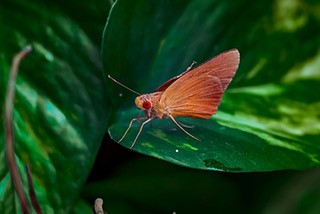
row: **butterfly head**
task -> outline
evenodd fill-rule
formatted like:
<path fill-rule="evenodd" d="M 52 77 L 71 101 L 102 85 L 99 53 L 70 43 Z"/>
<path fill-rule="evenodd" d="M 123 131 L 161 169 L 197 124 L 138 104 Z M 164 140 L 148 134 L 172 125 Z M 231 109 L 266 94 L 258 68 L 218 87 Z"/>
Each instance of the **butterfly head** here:
<path fill-rule="evenodd" d="M 148 110 L 152 107 L 152 103 L 151 102 L 147 97 L 146 95 L 142 95 L 137 97 L 136 96 L 135 103 L 138 109 L 139 108 L 141 110 Z"/>

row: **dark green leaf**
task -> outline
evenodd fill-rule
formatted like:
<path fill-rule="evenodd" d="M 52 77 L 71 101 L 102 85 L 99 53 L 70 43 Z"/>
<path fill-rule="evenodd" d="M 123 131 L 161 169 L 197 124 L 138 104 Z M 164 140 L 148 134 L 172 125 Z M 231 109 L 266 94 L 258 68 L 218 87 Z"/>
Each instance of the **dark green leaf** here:
<path fill-rule="evenodd" d="M 71 213 L 78 214 L 87 214 L 92 213 L 93 204 L 91 205 L 87 203 L 87 202 L 83 200 L 78 200 L 74 207 L 75 208 L 73 208 Z"/>
<path fill-rule="evenodd" d="M 138 213 L 142 214 L 153 213 L 188 213 L 206 213 L 213 209 L 218 213 L 235 213 L 241 206 L 240 199 L 240 189 L 234 185 L 233 181 L 220 175 L 206 171 L 201 171 L 189 170 L 156 160 L 142 159 L 133 160 L 133 161 L 116 170 L 112 178 L 104 181 L 96 182 L 90 184 L 85 187 L 83 194 L 92 200 L 96 198 L 97 191 L 100 193 L 99 197 L 103 198 L 105 211 L 109 213 L 120 213 L 124 214 L 129 213 Z M 229 206 L 231 202 L 233 206 Z"/>
<path fill-rule="evenodd" d="M 96 198 L 97 192 L 101 193 L 98 197 L 102 197 L 105 202 L 104 209 L 110 213 L 172 213 L 173 211 L 185 213 L 246 213 L 250 214 L 259 213 L 319 213 L 319 179 L 320 173 L 319 169 L 300 171 L 283 171 L 263 173 L 227 173 L 198 170 L 194 170 L 183 167 L 179 167 L 159 160 L 139 156 L 129 162 L 118 167 L 112 172 L 113 176 L 105 180 L 92 183 L 84 187 L 83 195 L 92 200 Z"/>
<path fill-rule="evenodd" d="M 27 188 L 26 178 L 23 164 L 29 164 L 33 177 L 38 201 L 44 213 L 68 213 L 76 202 L 81 188 L 89 173 L 104 133 L 109 116 L 101 65 L 99 48 L 92 42 L 84 31 L 64 13 L 53 5 L 49 7 L 39 2 L 32 2 L 18 1 L 7 1 L 0 4 L 0 37 L 2 41 L 0 45 L 0 84 L 1 88 L 0 101 L 3 106 L 11 59 L 24 45 L 31 44 L 33 49 L 29 56 L 23 60 L 17 81 L 14 111 L 14 123 L 16 156 L 23 179 L 24 188 Z M 13 213 L 19 209 L 18 201 L 14 197 L 14 193 L 4 158 L 4 130 L 1 122 L 0 143 L 0 155 L 2 164 L 0 166 L 0 213 Z M 3 113 L 0 120 L 3 121 Z"/>
<path fill-rule="evenodd" d="M 280 1 L 275 2 L 265 1 L 254 2 L 248 1 L 173 1 L 127 1 L 119 0 L 112 9 L 104 32 L 103 43 L 103 56 L 105 72 L 141 93 L 150 93 L 169 78 L 181 73 L 194 61 L 200 63 L 228 49 L 238 48 L 241 54 L 240 67 L 231 85 L 224 96 L 218 112 L 209 120 L 182 119 L 184 123 L 196 126 L 189 131 L 203 142 L 197 142 L 190 138 L 169 121 L 154 121 L 151 128 L 146 126 L 133 149 L 178 164 L 195 168 L 229 171 L 266 171 L 286 169 L 302 169 L 318 166 L 320 162 L 320 147 L 318 143 L 320 134 L 320 115 L 318 110 L 320 106 L 320 95 L 315 92 L 320 90 L 320 78 L 318 70 L 320 57 L 318 49 L 320 42 L 317 32 L 320 26 L 320 22 L 316 9 L 308 11 L 304 8 L 312 8 L 314 3 L 300 3 L 293 5 L 285 4 Z M 118 111 L 115 123 L 109 130 L 111 136 L 116 142 L 120 139 L 132 118 L 137 117 L 138 113 L 131 113 L 134 108 L 134 95 L 107 79 L 109 94 L 114 102 L 114 110 Z M 123 146 L 130 147 L 139 128 L 135 124 L 123 142 Z"/>

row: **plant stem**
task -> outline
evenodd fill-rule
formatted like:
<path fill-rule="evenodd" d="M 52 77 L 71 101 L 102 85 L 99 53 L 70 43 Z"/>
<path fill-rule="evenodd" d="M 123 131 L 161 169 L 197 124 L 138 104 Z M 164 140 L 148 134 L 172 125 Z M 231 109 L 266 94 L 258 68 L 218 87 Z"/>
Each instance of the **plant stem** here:
<path fill-rule="evenodd" d="M 12 62 L 10 73 L 9 81 L 7 91 L 5 103 L 5 123 L 6 145 L 5 150 L 6 154 L 6 158 L 9 170 L 13 184 L 19 199 L 22 211 L 24 214 L 28 214 L 29 211 L 26 199 L 24 193 L 20 177 L 15 159 L 14 144 L 13 119 L 13 104 L 15 96 L 16 80 L 20 63 L 23 58 L 32 50 L 32 46 L 27 46 L 15 56 Z"/>
<path fill-rule="evenodd" d="M 33 181 L 30 169 L 28 165 L 26 163 L 25 167 L 27 175 L 28 182 L 29 188 L 29 196 L 31 200 L 33 206 L 37 213 L 37 214 L 41 214 L 43 213 L 37 201 L 36 195 L 35 193 Z"/>

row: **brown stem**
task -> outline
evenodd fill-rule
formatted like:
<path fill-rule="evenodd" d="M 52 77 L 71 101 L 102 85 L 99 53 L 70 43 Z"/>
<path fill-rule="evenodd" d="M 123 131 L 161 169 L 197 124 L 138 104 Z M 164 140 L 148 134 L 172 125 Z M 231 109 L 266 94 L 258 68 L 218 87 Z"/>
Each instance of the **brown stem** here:
<path fill-rule="evenodd" d="M 26 163 L 25 167 L 27 175 L 28 182 L 29 188 L 29 194 L 32 204 L 34 208 L 38 214 L 42 214 L 43 213 L 37 201 L 36 194 L 35 195 L 34 185 L 32 177 L 29 166 Z"/>
<path fill-rule="evenodd" d="M 15 159 L 14 144 L 14 135 L 12 126 L 13 116 L 13 104 L 15 95 L 16 79 L 18 72 L 19 65 L 22 59 L 32 50 L 32 46 L 27 46 L 15 56 L 12 62 L 10 73 L 9 81 L 7 91 L 5 103 L 5 125 L 6 143 L 5 147 L 6 157 L 7 163 L 13 184 L 19 199 L 22 211 L 24 214 L 28 214 L 29 210 L 22 186 L 20 177 Z"/>

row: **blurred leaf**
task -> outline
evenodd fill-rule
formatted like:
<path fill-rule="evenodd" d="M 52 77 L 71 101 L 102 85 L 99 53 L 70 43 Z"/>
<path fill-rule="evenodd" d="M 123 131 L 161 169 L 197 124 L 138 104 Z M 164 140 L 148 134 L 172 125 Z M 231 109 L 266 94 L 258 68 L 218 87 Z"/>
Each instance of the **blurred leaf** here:
<path fill-rule="evenodd" d="M 119 168 L 112 178 L 104 181 L 89 184 L 84 189 L 83 195 L 92 200 L 96 198 L 97 191 L 101 194 L 98 196 L 104 199 L 104 209 L 109 213 L 141 213 L 174 213 L 208 213 L 209 209 L 217 213 L 235 213 L 241 207 L 239 190 L 232 181 L 215 173 L 211 173 L 204 171 L 189 170 L 156 160 L 147 160 L 144 158 L 134 160 L 121 168 Z"/>
<path fill-rule="evenodd" d="M 47 4 L 59 7 L 59 9 L 63 11 L 79 25 L 83 29 L 94 44 L 100 47 L 101 43 L 101 36 L 105 22 L 104 22 L 108 16 L 108 13 L 111 7 L 113 0 L 96 0 L 88 2 L 86 1 L 68 0 L 67 4 L 66 1 L 62 0 L 57 0 L 53 1 L 47 1 Z"/>
<path fill-rule="evenodd" d="M 87 214 L 92 213 L 93 209 L 93 205 L 88 204 L 87 202 L 83 200 L 79 200 L 75 205 L 72 210 L 71 213 L 78 214 Z"/>
<path fill-rule="evenodd" d="M 262 210 L 259 210 L 259 213 L 272 213 L 276 214 L 285 213 L 302 213 L 315 214 L 320 212 L 320 186 L 319 181 L 320 177 L 320 173 L 319 169 L 314 170 L 292 176 L 285 184 L 278 188 L 273 188 L 274 192 L 271 198 L 266 200 L 264 206 L 262 206 Z"/>
<path fill-rule="evenodd" d="M 44 213 L 68 213 L 76 202 L 81 188 L 88 176 L 104 133 L 109 116 L 104 84 L 98 47 L 91 41 L 83 30 L 65 14 L 55 6 L 48 7 L 44 4 L 37 1 L 30 2 L 15 0 L 17 1 L 6 1 L 0 5 L 0 37 L 3 42 L 0 45 L 0 85 L 2 93 L 0 95 L 1 107 L 3 104 L 12 56 L 27 44 L 33 45 L 33 51 L 22 63 L 18 77 L 16 89 L 16 97 L 14 109 L 14 123 L 16 156 L 23 179 L 25 188 L 27 188 L 23 164 L 29 164 L 33 177 L 38 201 Z M 16 200 L 4 159 L 4 132 L 3 123 L 1 123 L 0 142 L 0 156 L 3 164 L 0 165 L 0 213 L 18 213 L 19 205 Z M 3 113 L 0 118 L 3 122 Z"/>
<path fill-rule="evenodd" d="M 145 127 L 133 150 L 178 164 L 195 168 L 229 171 L 266 171 L 288 169 L 303 169 L 318 166 L 320 161 L 320 147 L 318 143 L 320 134 L 320 95 L 314 92 L 320 90 L 320 75 L 318 71 L 320 59 L 320 39 L 317 33 L 320 26 L 319 7 L 318 2 L 297 2 L 288 5 L 281 1 L 261 1 L 257 2 L 245 1 L 173 1 L 131 1 L 119 0 L 112 9 L 104 31 L 103 44 L 103 62 L 106 74 L 110 74 L 133 89 L 143 93 L 150 93 L 169 78 L 183 72 L 194 60 L 200 63 L 228 49 L 238 48 L 241 54 L 240 67 L 216 114 L 209 120 L 179 119 L 185 123 L 196 127 L 189 132 L 203 141 L 197 142 L 187 136 L 169 121 L 154 121 L 151 128 Z M 113 102 L 113 109 L 118 113 L 115 119 L 115 124 L 108 129 L 113 140 L 118 141 L 126 129 L 131 119 L 138 116 L 130 109 L 134 109 L 133 95 L 107 79 L 108 92 Z M 134 126 L 121 145 L 129 147 L 138 131 L 138 124 Z"/>
<path fill-rule="evenodd" d="M 173 211 L 185 213 L 208 213 L 212 211 L 216 213 L 301 213 L 319 213 L 319 177 L 320 173 L 319 169 L 307 171 L 282 171 L 262 173 L 227 173 L 198 170 L 194 170 L 183 167 L 179 167 L 156 159 L 147 158 L 138 156 L 126 164 L 116 168 L 113 176 L 103 181 L 96 182 L 86 185 L 82 194 L 84 196 L 91 200 L 96 199 L 97 191 L 104 200 L 105 210 L 111 213 L 172 213 Z"/>

